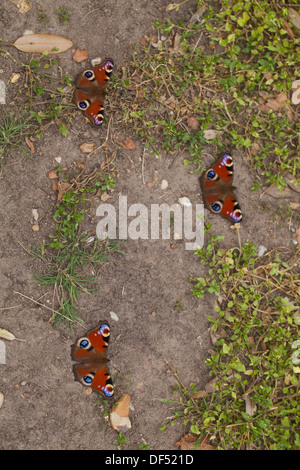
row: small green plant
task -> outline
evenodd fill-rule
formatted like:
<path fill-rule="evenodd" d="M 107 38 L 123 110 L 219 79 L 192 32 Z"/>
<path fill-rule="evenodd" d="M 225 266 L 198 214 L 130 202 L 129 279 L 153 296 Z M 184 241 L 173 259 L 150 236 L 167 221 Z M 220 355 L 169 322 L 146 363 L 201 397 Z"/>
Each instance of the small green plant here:
<path fill-rule="evenodd" d="M 38 14 L 38 21 L 43 25 L 41 26 L 46 27 L 48 23 L 48 17 L 47 13 L 43 12 L 44 11 L 39 11 Z"/>
<path fill-rule="evenodd" d="M 67 24 L 69 21 L 69 16 L 68 12 L 64 6 L 62 6 L 55 10 L 56 15 L 57 15 L 60 22 L 60 23 L 65 24 Z"/>
<path fill-rule="evenodd" d="M 292 253 L 287 249 L 275 249 L 262 257 L 257 256 L 255 247 L 250 243 L 245 243 L 240 250 L 226 250 L 219 248 L 223 237 L 210 236 L 207 246 L 197 250 L 195 254 L 208 269 L 207 276 L 190 279 L 193 284 L 193 293 L 198 299 L 203 299 L 207 293 L 213 293 L 220 299 L 215 309 L 215 314 L 208 318 L 214 345 L 214 352 L 207 358 L 206 363 L 214 380 L 213 392 L 203 393 L 199 399 L 194 385 L 189 389 L 180 382 L 177 389 L 181 392 L 183 403 L 174 414 L 174 419 L 182 419 L 199 438 L 207 436 L 221 449 L 268 449 L 272 450 L 295 449 L 300 447 L 299 347 L 300 343 L 299 288 L 299 252 Z M 174 400 L 170 402 L 179 405 L 179 401 Z"/>
<path fill-rule="evenodd" d="M 12 158 L 12 152 L 17 149 L 24 153 L 27 157 L 31 158 L 28 153 L 24 147 L 24 137 L 29 134 L 33 132 L 33 126 L 30 121 L 31 117 L 23 114 L 16 116 L 11 112 L 7 113 L 1 108 L 0 119 L 0 166 L 2 170 L 3 168 L 4 157 Z"/>
<path fill-rule="evenodd" d="M 140 449 L 141 450 L 148 450 L 150 449 L 150 445 L 143 443 L 142 444 L 141 443 L 139 447 Z"/>
<path fill-rule="evenodd" d="M 118 438 L 114 441 L 115 442 L 113 443 L 117 445 L 117 449 L 119 450 L 122 450 L 122 447 L 123 445 L 128 443 L 128 442 L 123 434 L 121 432 L 118 434 Z"/>
<path fill-rule="evenodd" d="M 186 306 L 183 304 L 181 300 L 180 300 L 176 301 L 176 302 L 174 306 L 175 310 L 180 311 L 180 310 L 182 311 L 186 310 Z"/>

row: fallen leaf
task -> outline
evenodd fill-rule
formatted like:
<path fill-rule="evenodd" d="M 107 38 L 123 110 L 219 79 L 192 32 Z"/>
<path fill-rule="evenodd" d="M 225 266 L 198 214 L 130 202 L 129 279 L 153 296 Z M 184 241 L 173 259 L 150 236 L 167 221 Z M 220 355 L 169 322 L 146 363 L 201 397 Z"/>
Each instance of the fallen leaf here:
<path fill-rule="evenodd" d="M 215 450 L 216 448 L 215 446 L 208 444 L 207 445 L 208 437 L 209 436 L 201 436 L 200 439 L 199 445 L 195 448 L 195 443 L 198 438 L 191 434 L 190 434 L 183 436 L 180 440 L 180 441 L 174 443 L 174 445 L 180 448 L 180 450 L 189 450 L 187 451 L 196 450 Z"/>
<path fill-rule="evenodd" d="M 20 13 L 25 13 L 30 10 L 31 6 L 28 0 L 8 0 L 12 3 L 16 5 Z"/>
<path fill-rule="evenodd" d="M 291 100 L 292 104 L 294 104 L 296 105 L 300 103 L 300 80 L 295 80 L 292 84 L 292 89 L 294 90 L 292 94 Z"/>
<path fill-rule="evenodd" d="M 201 390 L 197 392 L 192 395 L 193 400 L 194 399 L 198 399 L 203 398 L 207 396 L 207 392 L 205 390 Z"/>
<path fill-rule="evenodd" d="M 110 197 L 110 195 L 105 191 L 101 194 L 100 198 L 102 202 L 106 202 Z"/>
<path fill-rule="evenodd" d="M 299 31 L 300 31 L 300 15 L 295 9 L 291 8 L 288 9 L 289 17 L 289 18 L 294 27 Z"/>
<path fill-rule="evenodd" d="M 289 25 L 285 19 L 283 19 L 283 27 L 286 31 L 292 40 L 296 39 L 295 38 L 295 36 L 292 30 Z"/>
<path fill-rule="evenodd" d="M 4 399 L 4 395 L 1 391 L 0 393 L 0 407 L 1 409 Z"/>
<path fill-rule="evenodd" d="M 174 39 L 173 45 L 173 49 L 170 51 L 177 54 L 184 54 L 184 49 L 183 45 L 180 41 L 181 37 L 179 33 L 176 33 Z"/>
<path fill-rule="evenodd" d="M 88 50 L 77 48 L 79 49 L 76 49 L 73 55 L 73 60 L 76 62 L 81 62 L 87 59 L 88 59 Z"/>
<path fill-rule="evenodd" d="M 38 224 L 34 224 L 33 226 L 32 224 L 32 230 L 36 232 L 39 231 L 39 225 Z"/>
<path fill-rule="evenodd" d="M 194 130 L 197 130 L 199 128 L 200 124 L 200 123 L 198 119 L 192 116 L 187 119 L 187 123 L 190 128 Z"/>
<path fill-rule="evenodd" d="M 63 52 L 69 49 L 73 45 L 72 41 L 63 37 L 55 35 L 41 34 L 33 34 L 29 35 L 25 35 L 17 39 L 13 45 L 19 50 L 23 52 L 33 53 L 36 52 L 40 53 L 45 52 L 55 54 Z"/>
<path fill-rule="evenodd" d="M 80 149 L 82 153 L 88 153 L 92 152 L 95 146 L 95 143 L 84 143 L 80 145 Z"/>
<path fill-rule="evenodd" d="M 62 182 L 64 183 L 58 183 L 58 195 L 57 197 L 58 201 L 61 201 L 64 194 L 71 186 L 72 185 L 66 182 Z"/>
<path fill-rule="evenodd" d="M 274 111 L 278 111 L 283 108 L 287 105 L 288 99 L 285 93 L 283 92 L 282 92 L 274 99 L 268 99 L 266 103 L 265 102 L 266 107 L 273 110 Z"/>
<path fill-rule="evenodd" d="M 58 185 L 58 181 L 54 181 L 53 179 L 52 184 L 52 188 L 54 191 L 58 191 L 59 189 Z"/>
<path fill-rule="evenodd" d="M 249 416 L 253 416 L 257 410 L 257 407 L 254 402 L 249 396 L 250 395 L 246 395 L 243 397 L 245 402 L 246 408 L 246 412 Z"/>
<path fill-rule="evenodd" d="M 300 203 L 296 202 L 291 202 L 290 204 L 290 208 L 292 209 L 296 209 L 300 208 Z"/>
<path fill-rule="evenodd" d="M 27 135 L 25 138 L 25 141 L 30 150 L 33 155 L 35 151 L 33 143 L 29 138 Z"/>
<path fill-rule="evenodd" d="M 0 329 L 0 337 L 7 340 L 11 341 L 16 340 L 22 341 L 26 341 L 27 340 L 18 339 L 10 332 L 5 329 L 1 328 Z"/>
<path fill-rule="evenodd" d="M 204 131 L 204 138 L 207 140 L 212 140 L 222 133 L 222 131 L 220 131 L 212 129 L 207 129 L 205 130 Z"/>
<path fill-rule="evenodd" d="M 58 176 L 55 170 L 52 170 L 48 172 L 48 178 L 52 180 L 54 179 L 58 179 Z"/>
<path fill-rule="evenodd" d="M 129 137 L 126 137 L 122 143 L 121 144 L 124 149 L 131 150 L 135 150 L 136 148 L 134 141 Z"/>

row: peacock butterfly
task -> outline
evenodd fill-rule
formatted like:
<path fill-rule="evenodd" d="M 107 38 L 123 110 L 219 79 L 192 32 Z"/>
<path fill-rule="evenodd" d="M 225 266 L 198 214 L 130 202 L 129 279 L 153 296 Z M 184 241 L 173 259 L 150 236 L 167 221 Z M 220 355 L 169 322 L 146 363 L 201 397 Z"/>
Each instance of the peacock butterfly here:
<path fill-rule="evenodd" d="M 92 387 L 96 391 L 104 394 L 106 397 L 111 398 L 114 394 L 114 389 L 110 375 L 107 366 L 106 350 L 108 346 L 110 335 L 110 329 L 109 325 L 106 321 L 102 321 L 97 327 L 91 330 L 84 336 L 77 339 L 75 343 L 71 347 L 71 356 L 72 360 L 78 362 L 73 365 L 73 371 L 75 378 L 75 380 L 88 387 Z"/>
<path fill-rule="evenodd" d="M 78 75 L 75 81 L 75 90 L 73 96 L 73 101 L 79 109 L 85 112 L 85 114 L 95 126 L 99 126 L 103 123 L 104 117 L 104 110 L 103 105 L 106 85 L 110 78 L 113 70 L 114 65 L 112 59 L 108 59 L 103 63 L 96 66 L 91 70 L 86 70 Z"/>
<path fill-rule="evenodd" d="M 233 172 L 233 160 L 230 154 L 226 153 L 214 163 L 215 164 L 200 176 L 200 184 L 203 196 L 205 206 L 213 213 L 217 213 L 226 218 L 229 219 L 236 224 L 242 222 L 242 212 L 234 194 L 234 188 L 232 184 Z"/>

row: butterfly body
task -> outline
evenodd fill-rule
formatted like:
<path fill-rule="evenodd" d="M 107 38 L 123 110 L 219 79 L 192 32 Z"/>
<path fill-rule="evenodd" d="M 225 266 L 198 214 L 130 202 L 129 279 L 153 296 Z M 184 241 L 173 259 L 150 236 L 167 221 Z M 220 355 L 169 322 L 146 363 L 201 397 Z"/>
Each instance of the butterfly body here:
<path fill-rule="evenodd" d="M 106 350 L 109 344 L 110 332 L 109 324 L 105 321 L 102 321 L 97 327 L 91 330 L 84 336 L 77 339 L 75 343 L 71 347 L 71 359 L 77 363 L 73 365 L 73 371 L 75 378 L 75 380 L 88 387 L 92 387 L 96 391 L 102 393 L 109 398 L 113 396 L 114 393 L 112 381 L 107 366 Z"/>
<path fill-rule="evenodd" d="M 200 184 L 203 196 L 205 206 L 213 213 L 217 213 L 235 223 L 241 222 L 242 218 L 242 213 L 234 193 L 235 188 L 232 183 L 233 173 L 233 162 L 230 154 L 224 154 L 221 158 L 216 161 L 214 165 L 202 174 L 200 178 Z"/>
<path fill-rule="evenodd" d="M 73 101 L 79 109 L 83 111 L 93 124 L 98 127 L 103 123 L 104 117 L 104 110 L 103 106 L 105 94 L 106 85 L 111 76 L 113 68 L 113 61 L 110 59 L 90 70 L 86 70 L 78 75 L 75 81 L 75 90 L 73 96 Z"/>

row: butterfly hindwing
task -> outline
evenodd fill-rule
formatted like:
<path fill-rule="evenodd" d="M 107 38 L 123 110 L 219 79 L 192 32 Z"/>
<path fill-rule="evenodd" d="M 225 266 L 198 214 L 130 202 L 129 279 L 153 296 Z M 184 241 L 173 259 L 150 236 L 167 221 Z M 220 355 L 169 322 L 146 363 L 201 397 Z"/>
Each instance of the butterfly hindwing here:
<path fill-rule="evenodd" d="M 219 214 L 235 223 L 241 222 L 242 218 L 242 213 L 234 194 L 234 188 L 232 184 L 233 172 L 233 161 L 230 154 L 226 153 L 221 158 L 216 161 L 214 165 L 202 174 L 200 178 L 200 183 L 205 205 L 211 212 Z"/>

